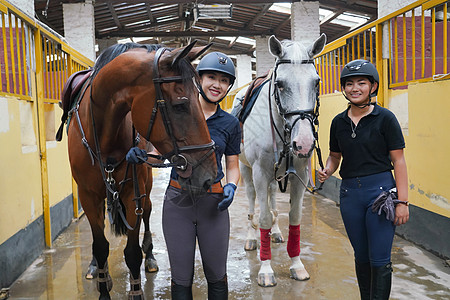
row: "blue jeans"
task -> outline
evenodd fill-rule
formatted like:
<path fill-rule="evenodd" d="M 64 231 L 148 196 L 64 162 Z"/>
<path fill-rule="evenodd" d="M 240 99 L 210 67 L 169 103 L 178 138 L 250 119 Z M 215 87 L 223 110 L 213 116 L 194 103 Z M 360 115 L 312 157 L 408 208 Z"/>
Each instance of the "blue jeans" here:
<path fill-rule="evenodd" d="M 372 212 L 371 207 L 374 201 L 382 191 L 387 191 L 395 186 L 395 181 L 390 171 L 362 177 L 343 179 L 340 188 L 340 209 L 343 221 L 349 238 L 354 250 L 355 260 L 359 263 L 365 263 L 370 262 L 371 266 L 378 267 L 383 266 L 391 262 L 391 251 L 395 230 L 395 226 L 392 221 L 387 220 L 384 211 L 380 216 L 376 212 Z"/>

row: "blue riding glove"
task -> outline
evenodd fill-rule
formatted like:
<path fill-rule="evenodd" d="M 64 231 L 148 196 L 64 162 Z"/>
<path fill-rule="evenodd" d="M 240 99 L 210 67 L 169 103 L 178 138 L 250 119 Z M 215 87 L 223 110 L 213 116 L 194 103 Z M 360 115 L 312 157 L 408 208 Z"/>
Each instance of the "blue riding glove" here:
<path fill-rule="evenodd" d="M 227 183 L 223 188 L 223 194 L 224 198 L 223 199 L 218 205 L 218 209 L 221 211 L 225 210 L 226 209 L 230 206 L 232 202 L 234 197 L 235 191 L 237 187 L 234 183 Z"/>
<path fill-rule="evenodd" d="M 146 151 L 137 147 L 132 147 L 128 152 L 126 155 L 126 158 L 127 162 L 134 164 L 141 164 L 146 160 L 148 156 Z"/>

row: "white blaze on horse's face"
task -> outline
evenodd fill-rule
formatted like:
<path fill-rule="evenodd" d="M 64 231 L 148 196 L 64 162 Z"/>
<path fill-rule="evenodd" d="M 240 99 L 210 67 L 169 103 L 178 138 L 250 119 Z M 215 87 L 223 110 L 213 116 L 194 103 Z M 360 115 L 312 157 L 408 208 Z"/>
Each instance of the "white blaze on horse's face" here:
<path fill-rule="evenodd" d="M 313 63 L 308 63 L 314 56 L 321 52 L 327 39 L 322 34 L 308 49 L 298 42 L 292 41 L 279 41 L 272 35 L 269 40 L 269 50 L 281 63 L 275 68 L 274 93 L 278 93 L 278 109 L 281 115 L 284 115 L 287 127 L 290 128 L 290 139 L 291 145 L 294 155 L 301 157 L 309 157 L 313 151 L 315 142 L 313 120 L 313 113 L 315 109 L 320 78 Z"/>

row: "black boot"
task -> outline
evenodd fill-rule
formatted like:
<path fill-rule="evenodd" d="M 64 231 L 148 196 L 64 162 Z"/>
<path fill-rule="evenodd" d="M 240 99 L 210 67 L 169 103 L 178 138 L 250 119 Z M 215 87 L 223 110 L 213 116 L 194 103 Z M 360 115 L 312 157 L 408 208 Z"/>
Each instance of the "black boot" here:
<path fill-rule="evenodd" d="M 389 263 L 384 266 L 380 267 L 371 267 L 372 274 L 371 297 L 370 299 L 375 300 L 388 300 L 390 293 L 391 289 L 392 273 L 392 263 Z"/>
<path fill-rule="evenodd" d="M 225 275 L 223 279 L 217 282 L 212 283 L 208 282 L 208 300 L 227 300 L 228 298 L 228 292 L 227 275 Z"/>
<path fill-rule="evenodd" d="M 184 287 L 186 286 L 179 285 L 175 283 L 172 280 L 171 285 L 171 290 L 172 300 L 191 300 L 193 299 L 192 292 L 192 286 Z"/>
<path fill-rule="evenodd" d="M 370 300 L 371 286 L 371 269 L 370 262 L 364 263 L 359 263 L 355 260 L 355 268 L 360 292 L 361 300 Z"/>

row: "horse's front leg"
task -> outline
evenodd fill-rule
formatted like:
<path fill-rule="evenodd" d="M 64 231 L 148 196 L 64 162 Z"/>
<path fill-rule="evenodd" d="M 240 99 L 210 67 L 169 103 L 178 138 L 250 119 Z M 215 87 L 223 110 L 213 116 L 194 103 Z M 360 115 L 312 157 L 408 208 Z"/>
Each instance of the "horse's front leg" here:
<path fill-rule="evenodd" d="M 252 176 L 252 172 L 251 168 L 240 162 L 240 167 L 241 177 L 244 181 L 245 188 L 249 206 L 248 217 L 248 225 L 247 236 L 244 248 L 247 251 L 252 251 L 257 249 L 257 230 L 258 226 L 255 219 L 255 207 L 256 195 L 253 181 Z"/>
<path fill-rule="evenodd" d="M 284 243 L 284 238 L 279 227 L 278 220 L 278 214 L 276 202 L 276 194 L 278 187 L 278 183 L 274 180 L 270 183 L 269 188 L 269 201 L 273 218 L 273 223 L 271 233 L 271 241 L 275 243 Z"/>
<path fill-rule="evenodd" d="M 290 273 L 292 278 L 300 281 L 309 279 L 310 277 L 303 264 L 300 258 L 300 225 L 301 221 L 303 200 L 305 189 L 304 185 L 299 182 L 298 178 L 291 178 L 290 197 L 289 227 L 289 233 L 287 247 L 288 254 L 291 259 Z M 306 182 L 307 178 L 306 172 L 298 172 L 303 181 Z"/>
<path fill-rule="evenodd" d="M 269 206 L 268 199 L 269 179 L 262 175 L 264 173 L 260 171 L 261 168 L 254 166 L 253 171 L 256 193 L 259 202 L 260 210 L 260 216 L 259 220 L 260 230 L 260 254 L 261 266 L 258 275 L 258 283 L 260 286 L 267 287 L 275 286 L 277 284 L 273 269 L 271 267 L 271 254 L 270 237 L 272 225 L 272 214 Z"/>
<path fill-rule="evenodd" d="M 139 234 L 140 224 L 133 230 L 128 230 L 128 235 L 127 244 L 124 251 L 125 260 L 130 272 L 130 290 L 128 293 L 128 299 L 136 300 L 140 300 L 144 299 L 144 295 L 141 286 L 141 282 L 140 269 L 142 262 L 143 257 L 141 248 L 139 245 Z M 129 224 L 134 224 L 137 216 L 131 217 L 131 218 L 127 216 L 127 220 L 129 220 Z M 134 207 L 133 209 L 133 215 L 134 213 Z"/>
<path fill-rule="evenodd" d="M 150 226 L 151 204 L 150 200 L 148 197 L 144 206 L 143 220 L 145 229 L 144 233 L 144 237 L 142 243 L 142 249 L 145 254 L 145 271 L 150 273 L 157 272 L 159 269 L 157 262 L 153 254 L 152 234 L 150 230 Z"/>

